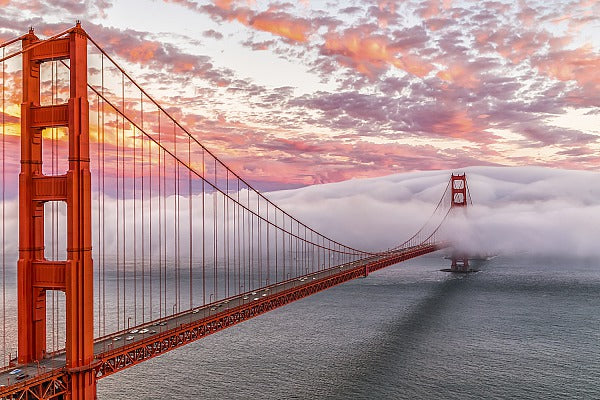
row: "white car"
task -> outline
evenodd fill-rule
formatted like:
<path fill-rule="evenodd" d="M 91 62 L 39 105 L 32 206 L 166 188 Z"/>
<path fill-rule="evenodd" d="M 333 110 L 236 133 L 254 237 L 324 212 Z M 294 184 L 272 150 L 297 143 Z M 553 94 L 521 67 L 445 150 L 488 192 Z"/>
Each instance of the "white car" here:
<path fill-rule="evenodd" d="M 139 332 L 139 331 L 138 329 L 134 329 L 129 332 L 131 334 L 135 334 Z"/>
<path fill-rule="evenodd" d="M 131 336 L 127 336 L 126 339 L 128 341 L 130 341 L 134 339 L 134 336 L 130 335 Z"/>
<path fill-rule="evenodd" d="M 142 328 L 144 329 L 139 330 L 139 334 L 144 334 L 148 332 L 150 330 L 146 328 Z"/>
<path fill-rule="evenodd" d="M 21 371 L 22 373 L 21 369 L 16 369 L 12 370 L 9 374 L 11 375 L 15 375 L 20 373 Z"/>

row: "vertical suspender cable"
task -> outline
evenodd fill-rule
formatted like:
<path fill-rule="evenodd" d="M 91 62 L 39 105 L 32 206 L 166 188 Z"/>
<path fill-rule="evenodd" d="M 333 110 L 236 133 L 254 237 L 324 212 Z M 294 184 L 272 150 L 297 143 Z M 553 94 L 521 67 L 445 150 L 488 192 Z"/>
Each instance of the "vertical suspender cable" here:
<path fill-rule="evenodd" d="M 173 314 L 175 310 L 179 310 L 180 304 L 180 256 L 179 252 L 180 248 L 179 221 L 180 212 L 179 205 L 179 163 L 177 160 L 177 149 L 176 126 L 173 122 L 173 142 L 175 159 L 174 162 L 174 205 L 175 211 L 174 226 L 175 254 L 174 252 L 176 265 L 175 266 L 175 305 L 173 308 Z"/>
<path fill-rule="evenodd" d="M 2 366 L 7 365 L 6 354 L 6 235 L 5 221 L 6 211 L 6 197 L 5 199 L 6 185 L 5 181 L 6 175 L 5 171 L 6 163 L 6 143 L 5 134 L 6 136 L 5 126 L 6 122 L 5 115 L 6 110 L 5 105 L 5 61 L 2 61 L 2 304 L 3 338 L 3 361 Z M 5 49 L 3 46 L 3 59 L 5 56 Z"/>
<path fill-rule="evenodd" d="M 285 220 L 285 213 L 282 213 L 282 280 L 286 280 L 286 239 Z"/>
<path fill-rule="evenodd" d="M 158 150 L 158 220 L 159 242 L 159 261 L 158 265 L 159 269 L 159 318 L 163 318 L 162 301 L 162 295 L 163 291 L 162 286 L 163 282 L 162 273 L 162 261 L 163 257 L 162 246 L 162 182 L 161 177 L 162 173 L 161 164 L 162 166 L 161 157 L 161 149 L 159 145 Z M 159 109 L 158 114 L 158 143 L 161 144 L 161 112 Z"/>
<path fill-rule="evenodd" d="M 224 228 L 223 230 L 224 244 L 225 249 L 224 254 L 226 266 L 226 275 L 225 296 L 228 297 L 230 296 L 230 282 L 229 247 L 229 204 L 228 200 L 229 192 L 229 171 L 230 170 L 226 169 L 226 195 L 223 196 L 223 202 L 224 210 L 223 214 Z"/>
<path fill-rule="evenodd" d="M 269 204 L 270 203 L 266 202 L 266 252 L 267 250 L 266 259 L 266 266 L 267 272 L 266 270 L 267 278 L 266 285 L 269 285 L 271 283 L 270 276 L 270 243 L 269 239 L 270 227 L 269 220 L 270 222 L 269 215 Z"/>
<path fill-rule="evenodd" d="M 168 309 L 167 306 L 167 258 L 168 250 L 167 227 L 167 207 L 166 202 L 167 198 L 166 173 L 167 173 L 166 166 L 166 150 L 163 150 L 162 159 L 162 174 L 163 196 L 164 196 L 162 204 L 163 204 L 163 219 L 162 223 L 163 235 L 163 243 L 164 247 L 163 256 L 163 291 L 164 289 L 163 298 L 163 312 L 166 317 Z"/>
<path fill-rule="evenodd" d="M 132 137 L 133 145 L 133 189 L 132 193 L 133 201 L 133 245 L 132 243 L 133 251 L 133 256 L 134 278 L 133 277 L 134 291 L 133 299 L 134 315 L 133 319 L 134 321 L 134 325 L 137 326 L 137 247 L 138 243 L 137 238 L 137 208 L 136 204 L 137 200 L 136 192 L 137 188 L 136 181 L 137 176 L 136 171 L 137 146 L 136 139 L 137 134 L 135 126 L 132 127 L 133 133 Z"/>
<path fill-rule="evenodd" d="M 160 274 L 162 292 L 161 293 L 161 304 L 162 316 L 167 316 L 166 299 L 166 267 L 165 263 L 167 258 L 167 238 L 165 233 L 166 231 L 166 197 L 166 169 L 165 165 L 166 161 L 166 151 L 164 149 L 159 149 L 160 168 L 159 183 L 159 188 L 161 188 L 161 201 L 160 205 L 161 211 L 161 217 L 159 220 L 159 225 L 161 241 L 161 259 L 160 263 L 161 275 Z M 160 143 L 162 144 L 162 139 Z"/>
<path fill-rule="evenodd" d="M 97 229 L 97 241 L 98 249 L 102 245 L 101 240 L 101 232 L 103 228 L 101 224 L 101 216 L 100 212 L 101 207 L 100 190 L 101 186 L 100 159 L 100 96 L 97 94 L 96 112 L 97 116 L 96 135 L 96 155 L 98 172 L 97 177 L 97 208 L 98 212 Z M 101 275 L 98 271 L 97 274 L 97 280 L 98 306 L 97 319 L 98 329 L 97 333 L 98 337 L 101 336 L 101 295 L 100 295 L 102 286 Z"/>
<path fill-rule="evenodd" d="M 257 217 L 256 215 L 257 220 L 258 240 L 258 283 L 257 288 L 263 286 L 263 279 L 262 274 L 263 270 L 262 261 L 262 221 L 260 217 L 260 202 L 261 198 L 257 193 Z"/>
<path fill-rule="evenodd" d="M 144 135 L 140 135 L 141 145 L 141 221 L 141 236 L 140 240 L 141 246 L 142 289 L 141 298 L 142 303 L 141 307 L 142 315 L 142 323 L 146 322 L 145 315 L 145 250 L 145 179 L 144 139 Z M 140 112 L 141 122 L 140 122 L 142 130 L 144 129 L 143 98 L 143 94 L 140 90 Z"/>
<path fill-rule="evenodd" d="M 278 210 L 276 206 L 275 210 L 275 214 L 274 218 L 275 224 L 275 282 L 278 282 L 278 248 L 279 242 L 278 244 L 279 231 L 279 227 L 277 222 L 277 218 Z"/>
<path fill-rule="evenodd" d="M 152 239 L 153 235 L 153 187 L 152 172 L 153 168 L 152 155 L 152 149 L 153 141 L 148 140 L 148 158 L 149 192 L 148 200 L 149 206 L 148 208 L 149 212 L 149 232 L 148 236 L 149 254 L 149 320 L 153 320 L 153 250 L 153 243 Z"/>
<path fill-rule="evenodd" d="M 192 187 L 192 178 L 191 169 L 188 168 L 188 209 L 189 231 L 189 297 L 189 302 L 190 310 L 193 306 L 193 276 L 192 272 L 193 248 L 193 207 L 192 200 L 193 202 Z M 191 165 L 191 139 L 192 138 L 188 137 L 188 165 L 192 166 Z"/>
<path fill-rule="evenodd" d="M 56 234 L 57 230 L 55 225 L 56 215 L 56 202 L 51 202 L 51 256 L 52 260 L 56 260 Z M 56 298 L 55 291 L 51 291 L 52 313 L 52 352 L 56 351 L 56 346 L 58 342 L 56 324 Z M 57 156 L 55 152 L 58 150 L 56 143 L 55 135 L 57 134 L 55 127 L 50 128 L 51 136 L 51 175 L 55 175 L 56 171 Z M 55 104 L 56 91 L 55 82 L 55 70 L 56 66 L 54 60 L 51 63 L 51 103 L 53 107 Z"/>
<path fill-rule="evenodd" d="M 236 212 L 237 234 L 236 238 L 237 244 L 237 268 L 238 280 L 237 284 L 238 288 L 238 294 L 242 293 L 241 282 L 241 251 L 240 244 L 241 246 L 240 233 L 240 181 L 238 177 L 237 182 L 237 197 Z"/>
<path fill-rule="evenodd" d="M 105 102 L 103 98 L 102 107 L 102 115 L 101 119 L 102 125 L 102 196 L 102 244 L 101 270 L 103 283 L 102 287 L 102 335 L 106 335 L 106 283 L 105 242 L 106 221 L 105 202 L 105 122 L 105 111 L 104 106 Z M 104 99 L 104 56 L 102 53 L 101 62 L 101 86 L 102 96 Z"/>
<path fill-rule="evenodd" d="M 206 174 L 205 153 L 203 148 L 202 150 L 202 285 L 203 301 L 203 305 L 207 304 L 206 303 L 206 270 L 205 272 L 206 264 L 206 258 L 205 237 L 206 233 L 205 228 L 205 180 Z"/>
<path fill-rule="evenodd" d="M 216 158 L 213 158 L 214 162 L 214 183 L 215 187 L 213 190 L 213 225 L 214 229 L 213 234 L 213 248 L 214 252 L 213 256 L 214 264 L 213 268 L 214 270 L 214 300 L 216 301 L 218 297 L 218 193 L 219 193 L 217 189 L 218 185 L 218 181 L 217 162 Z"/>
<path fill-rule="evenodd" d="M 121 153 L 122 167 L 121 171 L 122 177 L 121 182 L 122 188 L 121 192 L 122 198 L 122 227 L 123 239 L 122 244 L 123 248 L 122 259 L 123 289 L 123 318 L 124 328 L 128 320 L 126 313 L 126 236 L 126 207 L 125 184 L 125 161 L 126 157 L 125 126 L 126 122 L 123 114 L 122 119 L 122 146 Z M 124 74 L 121 74 L 122 80 L 121 84 L 122 86 L 122 105 L 123 113 L 125 110 L 124 78 Z"/>
<path fill-rule="evenodd" d="M 242 280 L 244 288 L 243 292 L 248 292 L 250 287 L 247 287 L 246 274 L 246 220 L 245 216 L 246 210 L 242 206 L 241 211 L 241 261 L 240 259 L 241 264 L 241 268 L 243 271 L 243 278 Z M 238 191 L 238 197 L 240 196 L 239 189 Z M 239 201 L 237 202 L 242 204 Z"/>
<path fill-rule="evenodd" d="M 120 167 L 119 158 L 119 123 L 118 112 L 116 115 L 116 188 L 116 201 L 117 205 L 116 210 L 116 230 L 115 234 L 116 238 L 116 273 L 117 307 L 116 311 L 117 317 L 117 330 L 121 330 L 120 315 L 121 310 L 120 299 L 120 249 L 120 197 L 119 192 L 120 188 L 119 181 L 120 175 L 119 171 Z"/>

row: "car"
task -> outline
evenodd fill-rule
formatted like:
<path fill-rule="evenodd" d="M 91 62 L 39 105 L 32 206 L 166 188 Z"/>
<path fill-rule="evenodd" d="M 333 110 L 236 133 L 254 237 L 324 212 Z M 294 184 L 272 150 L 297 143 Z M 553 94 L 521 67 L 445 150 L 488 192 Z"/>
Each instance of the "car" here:
<path fill-rule="evenodd" d="M 192 310 L 192 314 L 196 314 L 201 310 L 197 309 L 193 309 L 195 310 Z"/>
<path fill-rule="evenodd" d="M 161 326 L 165 326 L 168 324 L 166 322 L 162 322 L 158 324 Z"/>
<path fill-rule="evenodd" d="M 222 303 L 224 304 L 228 304 L 229 302 L 229 300 L 226 300 Z"/>
<path fill-rule="evenodd" d="M 262 296 L 263 297 L 267 296 L 267 294 L 265 293 L 263 293 Z"/>
<path fill-rule="evenodd" d="M 257 293 L 258 292 L 254 291 L 253 290 L 252 295 L 256 295 Z"/>
<path fill-rule="evenodd" d="M 150 329 L 144 328 L 138 331 L 140 332 L 137 333 L 141 334 L 144 334 L 150 331 L 148 330 Z"/>
<path fill-rule="evenodd" d="M 138 329 L 134 329 L 129 332 L 131 334 L 135 334 L 139 332 L 139 331 Z"/>
<path fill-rule="evenodd" d="M 150 330 L 149 333 L 151 334 L 155 334 L 158 332 L 155 330 Z"/>
<path fill-rule="evenodd" d="M 216 307 L 211 307 L 210 309 L 211 311 L 215 311 L 216 309 Z"/>
<path fill-rule="evenodd" d="M 17 374 L 16 376 L 16 380 L 21 380 L 26 378 L 30 376 L 26 373 L 20 372 L 22 373 Z"/>
<path fill-rule="evenodd" d="M 246 300 L 250 297 L 246 296 L 245 296 L 244 295 L 243 300 Z"/>
<path fill-rule="evenodd" d="M 130 341 L 134 339 L 134 336 L 130 335 L 131 336 L 127 336 L 125 340 Z"/>
<path fill-rule="evenodd" d="M 16 369 L 12 370 L 9 374 L 11 375 L 15 375 L 18 374 L 22 372 L 21 369 Z"/>
<path fill-rule="evenodd" d="M 259 300 L 259 298 L 257 297 L 253 299 L 255 300 L 253 301 Z"/>
<path fill-rule="evenodd" d="M 116 341 L 117 341 L 121 339 L 121 336 L 116 336 L 118 337 L 115 337 L 111 340 Z"/>

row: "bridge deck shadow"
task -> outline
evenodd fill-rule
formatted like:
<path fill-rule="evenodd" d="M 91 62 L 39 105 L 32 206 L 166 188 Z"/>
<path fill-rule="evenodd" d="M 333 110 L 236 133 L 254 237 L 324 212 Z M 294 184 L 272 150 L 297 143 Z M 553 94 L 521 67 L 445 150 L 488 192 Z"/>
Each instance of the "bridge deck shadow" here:
<path fill-rule="evenodd" d="M 386 396 L 377 393 L 378 383 L 386 379 L 386 375 L 395 373 L 394 366 L 407 360 L 426 335 L 434 329 L 439 319 L 443 317 L 444 311 L 458 294 L 463 292 L 464 285 L 469 283 L 474 275 L 463 275 L 459 276 L 450 276 L 440 284 L 435 287 L 407 313 L 399 313 L 395 319 L 387 325 L 383 332 L 370 341 L 365 341 L 363 348 L 358 348 L 357 353 L 338 370 L 348 371 L 340 380 L 344 383 L 333 386 L 333 392 L 326 397 L 335 399 L 358 398 L 382 398 Z"/>

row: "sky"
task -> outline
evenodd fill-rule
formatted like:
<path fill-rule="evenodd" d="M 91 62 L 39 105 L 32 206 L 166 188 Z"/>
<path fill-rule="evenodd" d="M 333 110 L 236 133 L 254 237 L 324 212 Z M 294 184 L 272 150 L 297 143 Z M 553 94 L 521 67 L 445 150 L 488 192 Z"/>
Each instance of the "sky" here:
<path fill-rule="evenodd" d="M 420 170 L 454 169 L 469 166 L 540 166 L 568 169 L 594 170 L 600 162 L 600 0 L 494 1 L 428 0 L 388 1 L 281 1 L 221 0 L 196 2 L 189 0 L 78 1 L 0 0 L 0 41 L 19 35 L 32 25 L 40 37 L 51 35 L 81 20 L 83 28 L 116 59 L 199 140 L 242 175 L 263 189 L 279 189 Z"/>

